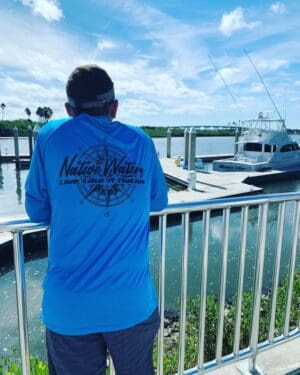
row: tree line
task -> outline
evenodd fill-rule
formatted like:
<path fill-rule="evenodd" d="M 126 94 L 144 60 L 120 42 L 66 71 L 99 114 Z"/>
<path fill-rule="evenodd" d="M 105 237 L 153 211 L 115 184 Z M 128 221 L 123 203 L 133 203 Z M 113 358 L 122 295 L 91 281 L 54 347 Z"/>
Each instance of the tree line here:
<path fill-rule="evenodd" d="M 35 112 L 39 119 L 39 121 L 41 124 L 48 121 L 53 115 L 53 111 L 50 107 L 46 106 L 44 107 L 38 107 Z M 4 121 L 4 116 L 5 110 L 7 106 L 3 101 L 0 106 L 1 107 L 2 117 L 2 121 Z M 26 107 L 24 110 L 27 116 L 28 116 L 28 120 L 31 120 L 32 110 L 31 112 L 30 108 Z"/>
<path fill-rule="evenodd" d="M 4 117 L 5 110 L 7 106 L 3 101 L 0 106 L 1 108 L 2 114 L 0 122 L 0 137 L 8 137 L 13 136 L 13 128 L 16 127 L 18 128 L 18 132 L 20 136 L 28 136 L 28 126 L 34 127 L 37 123 L 40 127 L 47 122 L 53 115 L 53 111 L 50 107 L 46 106 L 42 107 L 38 107 L 35 112 L 38 117 L 38 123 L 31 120 L 32 111 L 27 106 L 24 110 L 25 114 L 27 115 L 27 119 L 9 120 L 5 120 Z"/>
<path fill-rule="evenodd" d="M 196 129 L 196 136 L 234 136 L 235 134 L 235 130 L 231 128 L 226 129 Z M 142 126 L 141 129 L 145 131 L 147 134 L 153 138 L 158 137 L 167 137 L 167 135 L 168 127 L 158 126 L 157 127 L 151 126 Z M 174 127 L 176 128 L 171 128 L 171 133 L 172 137 L 183 137 L 184 135 L 184 128 Z"/>

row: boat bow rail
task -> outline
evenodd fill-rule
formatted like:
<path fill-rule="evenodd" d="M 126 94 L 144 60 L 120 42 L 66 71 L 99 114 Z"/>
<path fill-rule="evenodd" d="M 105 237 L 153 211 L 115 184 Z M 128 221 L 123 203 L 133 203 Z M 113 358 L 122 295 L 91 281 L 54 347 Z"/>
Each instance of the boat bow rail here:
<path fill-rule="evenodd" d="M 291 314 L 293 307 L 293 293 L 295 273 L 297 265 L 297 251 L 300 221 L 300 193 L 285 193 L 280 194 L 253 196 L 169 205 L 164 211 L 151 213 L 151 216 L 159 218 L 160 255 L 158 288 L 160 313 L 162 317 L 158 339 L 157 375 L 169 374 L 164 371 L 166 332 L 164 317 L 166 305 L 166 291 L 167 261 L 166 252 L 168 241 L 168 225 L 170 217 L 174 215 L 181 216 L 182 244 L 181 249 L 181 280 L 179 325 L 178 346 L 177 374 L 203 374 L 231 363 L 248 358 L 248 367 L 244 369 L 245 373 L 260 373 L 256 363 L 259 353 L 287 341 L 300 337 L 300 318 L 291 324 Z M 13 245 L 16 280 L 17 305 L 20 349 L 23 375 L 30 375 L 27 310 L 23 244 L 23 233 L 27 231 L 47 229 L 45 225 L 24 220 L 11 222 L 0 222 L 0 232 L 11 232 L 13 236 Z M 197 308 L 199 312 L 199 327 L 197 331 L 197 359 L 192 368 L 185 365 L 186 358 L 188 306 L 189 255 L 190 251 L 191 228 L 190 224 L 195 213 L 201 213 L 202 228 L 197 234 L 201 240 L 201 281 L 199 287 L 200 296 Z M 211 228 L 211 222 L 215 212 L 222 216 L 221 236 L 222 240 L 219 291 L 217 298 L 218 304 L 215 350 L 215 359 L 205 361 L 205 335 L 208 288 L 208 264 L 211 243 L 209 240 Z M 240 214 L 239 256 L 237 278 L 237 291 L 235 300 L 235 315 L 233 327 L 233 340 L 231 353 L 223 354 L 224 324 L 226 313 L 226 289 L 227 285 L 230 226 L 231 215 L 238 210 Z M 251 327 L 249 331 L 249 344 L 245 347 L 241 345 L 242 306 L 244 286 L 248 228 L 251 209 L 257 210 L 257 226 L 256 257 L 254 271 L 254 283 L 251 314 Z M 260 324 L 263 292 L 263 282 L 269 209 L 275 205 L 277 207 L 276 222 L 276 243 L 274 243 L 274 265 L 273 269 L 270 302 L 271 307 L 267 339 L 260 340 Z M 278 333 L 275 328 L 277 315 L 277 302 L 279 283 L 281 255 L 284 247 L 284 230 L 287 214 L 292 208 L 293 216 L 288 233 L 290 237 L 289 262 L 287 276 L 286 298 L 282 331 Z M 113 364 L 109 373 L 114 374 Z"/>

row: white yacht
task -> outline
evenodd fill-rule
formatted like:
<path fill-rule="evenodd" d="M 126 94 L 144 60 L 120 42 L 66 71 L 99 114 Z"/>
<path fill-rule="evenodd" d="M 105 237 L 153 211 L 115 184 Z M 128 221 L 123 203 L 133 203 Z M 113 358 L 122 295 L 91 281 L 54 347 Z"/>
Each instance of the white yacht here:
<path fill-rule="evenodd" d="M 213 161 L 213 170 L 218 171 L 257 171 L 278 170 L 300 170 L 300 148 L 298 143 L 293 141 L 286 128 L 284 120 L 275 120 L 264 117 L 262 113 L 259 113 L 258 118 L 254 120 L 250 120 L 242 122 L 243 128 L 241 135 L 236 143 L 235 154 L 233 158 Z"/>

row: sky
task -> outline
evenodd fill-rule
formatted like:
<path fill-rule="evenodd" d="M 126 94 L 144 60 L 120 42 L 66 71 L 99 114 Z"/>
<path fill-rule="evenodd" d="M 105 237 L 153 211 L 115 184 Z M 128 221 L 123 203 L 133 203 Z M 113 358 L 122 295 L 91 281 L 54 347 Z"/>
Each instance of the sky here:
<path fill-rule="evenodd" d="M 288 128 L 300 128 L 300 0 L 277 1 L 255 0 L 249 1 L 173 0 L 0 0 L 0 102 L 6 104 L 4 119 L 26 118 L 25 107 L 30 108 L 33 120 L 38 119 L 35 113 L 38 106 L 52 107 L 55 118 L 64 117 L 65 81 L 76 66 L 84 64 L 97 64 L 107 70 L 114 82 L 119 105 L 118 120 L 135 125 L 164 126 L 197 125 L 224 125 L 241 120 L 256 118 L 258 111 L 276 119 L 276 114 L 270 99 L 244 51 L 249 54 L 270 92 Z M 222 80 L 226 81 L 227 89 Z"/>

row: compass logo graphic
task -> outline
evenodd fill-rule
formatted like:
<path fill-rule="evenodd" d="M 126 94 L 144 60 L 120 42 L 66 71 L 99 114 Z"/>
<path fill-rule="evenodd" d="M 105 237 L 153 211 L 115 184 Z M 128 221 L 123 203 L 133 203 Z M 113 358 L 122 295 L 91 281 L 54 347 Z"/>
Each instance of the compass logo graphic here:
<path fill-rule="evenodd" d="M 60 185 L 65 185 L 76 184 L 83 198 L 96 205 L 107 207 L 117 205 L 130 198 L 137 184 L 144 184 L 144 169 L 129 160 L 126 154 L 117 148 L 109 145 L 96 145 L 79 154 L 69 157 L 65 157 L 60 169 Z"/>

